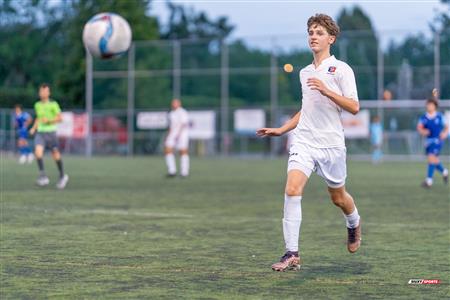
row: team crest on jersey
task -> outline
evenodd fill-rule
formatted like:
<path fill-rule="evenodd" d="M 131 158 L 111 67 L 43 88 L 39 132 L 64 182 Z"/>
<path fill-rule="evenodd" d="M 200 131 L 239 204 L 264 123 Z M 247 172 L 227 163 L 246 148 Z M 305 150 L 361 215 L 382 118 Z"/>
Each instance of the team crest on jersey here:
<path fill-rule="evenodd" d="M 328 74 L 330 74 L 334 75 L 336 70 L 336 67 L 334 66 L 330 66 L 328 69 Z"/>

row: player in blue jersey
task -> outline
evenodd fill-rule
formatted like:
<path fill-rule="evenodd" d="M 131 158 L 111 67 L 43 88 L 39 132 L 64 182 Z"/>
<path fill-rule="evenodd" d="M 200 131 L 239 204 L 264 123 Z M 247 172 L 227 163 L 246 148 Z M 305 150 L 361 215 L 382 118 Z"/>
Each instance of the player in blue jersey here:
<path fill-rule="evenodd" d="M 442 175 L 445 183 L 448 184 L 448 170 L 442 164 L 439 159 L 439 155 L 443 143 L 448 136 L 448 127 L 445 122 L 443 115 L 437 111 L 438 103 L 434 98 L 426 100 L 426 113 L 420 117 L 417 127 L 417 131 L 426 138 L 425 146 L 425 150 L 428 160 L 428 167 L 427 176 L 425 180 L 422 184 L 423 187 L 428 188 L 432 186 L 433 182 L 433 174 L 435 169 L 439 171 Z"/>
<path fill-rule="evenodd" d="M 31 163 L 34 157 L 32 153 L 31 149 L 28 143 L 28 128 L 32 122 L 32 116 L 28 113 L 23 111 L 20 104 L 15 104 L 15 125 L 17 132 L 17 145 L 19 149 L 20 156 L 19 159 L 19 164 L 23 164 L 26 162 Z"/>

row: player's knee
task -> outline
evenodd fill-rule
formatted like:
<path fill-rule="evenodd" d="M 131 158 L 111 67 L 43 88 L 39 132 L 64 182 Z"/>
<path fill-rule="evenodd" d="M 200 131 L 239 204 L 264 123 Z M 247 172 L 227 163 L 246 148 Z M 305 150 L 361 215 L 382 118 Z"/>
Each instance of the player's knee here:
<path fill-rule="evenodd" d="M 301 187 L 298 185 L 287 185 L 285 189 L 285 192 L 287 196 L 297 196 L 301 195 Z"/>
<path fill-rule="evenodd" d="M 331 200 L 336 206 L 341 207 L 345 205 L 345 192 L 339 191 L 330 191 L 330 196 Z"/>
<path fill-rule="evenodd" d="M 43 154 L 43 149 L 40 147 L 36 147 L 35 150 L 35 154 L 36 158 L 42 158 Z"/>
<path fill-rule="evenodd" d="M 59 160 L 61 159 L 61 155 L 59 151 L 58 150 L 54 150 L 52 153 L 52 155 L 54 159 L 55 160 Z"/>

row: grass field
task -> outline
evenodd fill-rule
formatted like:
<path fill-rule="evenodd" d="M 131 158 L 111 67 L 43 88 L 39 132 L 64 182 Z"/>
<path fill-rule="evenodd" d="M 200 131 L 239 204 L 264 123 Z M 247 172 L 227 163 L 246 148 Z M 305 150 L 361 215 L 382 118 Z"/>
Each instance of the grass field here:
<path fill-rule="evenodd" d="M 328 200 L 325 185 L 315 174 L 306 189 L 302 204 L 303 214 L 301 241 L 302 270 L 298 272 L 275 273 L 269 266 L 284 253 L 281 223 L 286 160 L 192 159 L 192 176 L 187 179 L 166 179 L 164 162 L 161 157 L 127 159 L 123 158 L 66 158 L 65 166 L 72 179 L 65 191 L 57 191 L 54 187 L 57 169 L 51 159 L 46 159 L 46 167 L 51 178 L 51 186 L 41 189 L 33 185 L 37 174 L 37 166 L 18 166 L 15 161 L 3 157 L 1 163 L 1 299 L 105 299 L 361 299 L 449 299 L 450 260 L 449 189 L 439 179 L 430 191 L 419 187 L 425 171 L 424 163 L 387 163 L 375 166 L 365 162 L 349 162 L 348 188 L 354 197 L 363 220 L 363 244 L 359 252 L 352 255 L 347 252 L 345 223 L 340 211 Z M 407 285 L 409 279 L 441 279 L 441 285 Z"/>

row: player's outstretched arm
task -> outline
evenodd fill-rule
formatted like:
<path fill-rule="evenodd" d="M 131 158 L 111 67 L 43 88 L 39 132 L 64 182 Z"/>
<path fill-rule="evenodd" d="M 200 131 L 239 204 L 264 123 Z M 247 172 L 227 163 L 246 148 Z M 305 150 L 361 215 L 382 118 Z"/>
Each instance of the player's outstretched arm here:
<path fill-rule="evenodd" d="M 280 136 L 293 129 L 297 126 L 298 123 L 300 118 L 301 112 L 298 112 L 289 120 L 282 126 L 278 128 L 262 128 L 257 130 L 256 132 L 257 136 L 263 137 L 272 136 Z"/>

